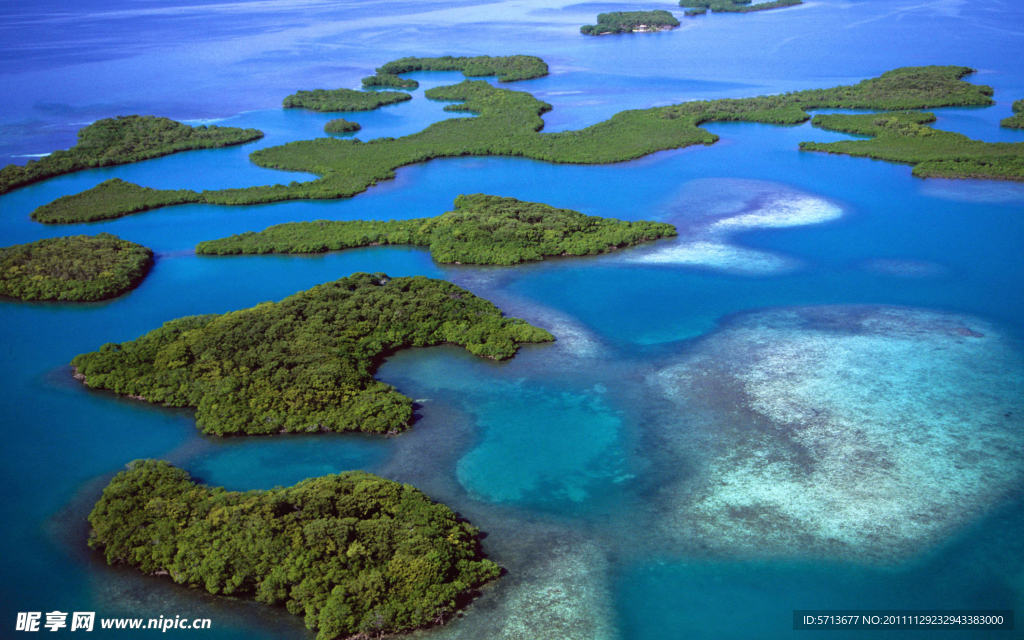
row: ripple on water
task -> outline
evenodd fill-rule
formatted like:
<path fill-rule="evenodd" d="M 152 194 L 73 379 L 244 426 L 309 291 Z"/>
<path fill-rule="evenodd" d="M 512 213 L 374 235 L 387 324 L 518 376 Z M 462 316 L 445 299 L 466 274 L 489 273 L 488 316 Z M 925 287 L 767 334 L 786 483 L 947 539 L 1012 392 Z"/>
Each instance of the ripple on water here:
<path fill-rule="evenodd" d="M 667 437 L 673 456 L 689 456 L 696 446 L 708 453 L 695 476 L 666 490 L 667 533 L 680 541 L 693 541 L 712 553 L 746 556 L 823 557 L 879 562 L 907 559 L 938 543 L 1006 497 L 1021 482 L 1024 445 L 1024 366 L 1018 346 L 986 322 L 967 316 L 907 308 L 876 306 L 832 306 L 783 309 L 744 314 L 699 343 L 678 362 L 651 376 L 651 382 L 684 408 L 683 415 L 700 416 L 687 425 L 669 425 Z"/>
<path fill-rule="evenodd" d="M 685 184 L 676 200 L 678 204 L 663 220 L 675 224 L 680 234 L 678 239 L 630 252 L 627 261 L 648 264 L 680 264 L 704 267 L 733 273 L 753 275 L 785 272 L 798 268 L 799 262 L 792 258 L 736 245 L 729 239 L 733 233 L 755 229 L 780 228 L 817 224 L 837 219 L 843 215 L 843 208 L 829 200 L 772 182 L 718 178 L 694 180 Z"/>

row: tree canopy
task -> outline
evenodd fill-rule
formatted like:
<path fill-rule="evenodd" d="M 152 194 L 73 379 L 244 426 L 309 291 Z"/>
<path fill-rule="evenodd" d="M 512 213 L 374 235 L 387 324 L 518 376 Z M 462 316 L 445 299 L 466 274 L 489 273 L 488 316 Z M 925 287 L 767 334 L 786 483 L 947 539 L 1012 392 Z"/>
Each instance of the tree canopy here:
<path fill-rule="evenodd" d="M 509 265 L 561 255 L 592 255 L 677 234 L 671 224 L 641 221 L 627 222 L 584 214 L 539 203 L 524 202 L 511 198 L 474 194 L 459 196 L 455 201 L 455 210 L 437 217 L 394 221 L 321 221 L 287 223 L 271 227 L 259 233 L 250 232 L 202 243 L 195 248 L 198 254 L 230 255 L 276 253 L 313 253 L 380 244 L 409 244 L 429 247 L 435 260 L 446 263 Z"/>
<path fill-rule="evenodd" d="M 467 78 L 491 76 L 497 76 L 500 82 L 510 82 L 537 78 L 548 75 L 548 66 L 542 59 L 535 56 L 518 55 L 508 56 L 488 56 L 456 57 L 448 56 L 423 58 L 419 57 L 407 57 L 389 62 L 376 69 L 377 75 L 395 75 L 415 71 L 462 71 Z"/>
<path fill-rule="evenodd" d="M 678 4 L 682 7 L 690 7 L 694 11 L 688 11 L 686 15 L 700 15 L 709 9 L 713 12 L 743 13 L 768 10 L 798 5 L 802 4 L 802 0 L 773 0 L 752 5 L 752 0 L 680 0 Z"/>
<path fill-rule="evenodd" d="M 1001 121 L 1001 126 L 1012 128 L 1024 128 L 1024 99 L 1015 101 L 1012 105 L 1013 116 L 1006 118 Z"/>
<path fill-rule="evenodd" d="M 324 127 L 325 132 L 330 133 L 348 133 L 358 131 L 362 128 L 358 123 L 353 122 L 340 118 L 336 119 L 333 119 L 327 122 Z"/>
<path fill-rule="evenodd" d="M 233 492 L 196 484 L 185 471 L 158 460 L 135 460 L 109 483 L 90 515 L 90 546 L 102 551 L 109 564 L 127 563 L 148 574 L 167 573 L 175 582 L 216 594 L 250 597 L 267 605 L 284 605 L 293 615 L 304 615 L 307 628 L 318 630 L 317 640 L 405 631 L 442 622 L 467 601 L 468 591 L 499 576 L 500 568 L 482 555 L 478 530 L 415 488 L 357 471 L 308 479 L 293 486 L 265 491 Z"/>
<path fill-rule="evenodd" d="M 93 236 L 82 235 L 44 239 L 39 241 L 0 248 L 0 295 L 29 300 L 94 301 L 116 297 L 137 286 L 145 277 L 153 262 L 151 250 L 141 245 L 123 240 L 106 232 Z"/>
<path fill-rule="evenodd" d="M 650 32 L 678 27 L 680 23 L 670 12 L 662 10 L 642 11 L 601 13 L 597 15 L 597 25 L 583 25 L 580 30 L 585 35 L 599 35 L 636 32 Z"/>
<path fill-rule="evenodd" d="M 205 433 L 223 435 L 334 431 L 397 432 L 407 428 L 412 418 L 412 401 L 393 387 L 373 379 L 373 373 L 386 353 L 405 347 L 459 344 L 475 355 L 501 360 L 513 357 L 521 343 L 554 341 L 551 334 L 520 319 L 503 317 L 498 307 L 449 282 L 421 277 L 390 278 L 384 274 L 360 273 L 295 294 L 277 303 L 266 302 L 249 309 L 217 315 L 192 316 L 171 321 L 131 342 L 106 344 L 96 351 L 77 356 L 71 363 L 88 386 L 171 406 L 196 407 L 196 423 Z"/>
<path fill-rule="evenodd" d="M 242 129 L 230 127 L 206 126 L 193 127 L 165 118 L 150 116 L 129 115 L 99 120 L 79 130 L 77 144 L 70 149 L 56 151 L 38 160 L 30 160 L 25 166 L 9 165 L 0 170 L 0 194 L 44 179 L 85 169 L 130 163 L 187 150 L 221 147 L 240 144 L 261 138 L 264 133 L 255 129 Z"/>
<path fill-rule="evenodd" d="M 338 112 L 367 111 L 376 109 L 382 106 L 411 100 L 412 96 L 408 93 L 389 91 L 361 91 L 342 88 L 333 90 L 317 89 L 311 91 L 301 90 L 294 94 L 287 96 L 282 103 L 284 108 L 303 108 L 320 112 Z"/>
<path fill-rule="evenodd" d="M 872 137 L 868 140 L 847 140 L 828 143 L 803 142 L 800 146 L 801 150 L 853 155 L 906 163 L 914 165 L 913 174 L 918 177 L 973 178 L 1024 180 L 1024 143 L 989 143 L 968 138 L 962 134 L 938 130 L 926 125 L 936 120 L 933 113 L 904 112 L 884 114 L 836 114 L 815 116 L 812 124 L 825 129 Z"/>

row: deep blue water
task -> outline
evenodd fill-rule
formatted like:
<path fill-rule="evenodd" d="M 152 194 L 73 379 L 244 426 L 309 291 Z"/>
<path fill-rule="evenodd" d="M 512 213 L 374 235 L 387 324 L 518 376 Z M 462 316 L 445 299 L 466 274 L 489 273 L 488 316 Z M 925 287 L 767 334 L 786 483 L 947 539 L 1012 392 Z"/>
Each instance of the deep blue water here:
<path fill-rule="evenodd" d="M 853 82 L 905 64 L 964 64 L 980 70 L 969 80 L 994 86 L 996 107 L 938 110 L 937 127 L 990 141 L 1024 142 L 1024 132 L 998 128 L 1013 100 L 1024 98 L 1024 5 L 1010 0 L 813 0 L 798 8 L 747 15 L 690 18 L 676 31 L 640 36 L 583 38 L 577 29 L 601 11 L 654 7 L 617 3 L 476 2 L 410 3 L 301 1 L 212 3 L 203 1 L 35 2 L 2 0 L 0 28 L 0 164 L 72 145 L 76 129 L 98 118 L 137 112 L 262 130 L 266 138 L 237 148 L 194 152 L 52 179 L 0 197 L 0 245 L 103 230 L 154 248 L 157 264 L 140 288 L 114 301 L 81 305 L 0 301 L 0 410 L 4 432 L 0 636 L 8 636 L 18 611 L 97 611 L 99 615 L 210 617 L 215 638 L 312 637 L 297 618 L 256 605 L 205 596 L 124 568 L 108 568 L 85 547 L 85 515 L 109 478 L 135 457 L 165 457 L 208 483 L 241 490 L 291 484 L 307 477 L 358 468 L 417 485 L 490 533 L 484 547 L 511 572 L 466 619 L 426 635 L 492 638 L 518 578 L 542 563 L 552 529 L 599 546 L 609 565 L 586 578 L 609 595 L 600 615 L 615 621 L 620 638 L 788 638 L 793 608 L 1011 609 L 1024 603 L 1020 486 L 945 541 L 905 563 L 869 567 L 844 558 L 799 560 L 710 558 L 653 532 L 666 506 L 653 498 L 658 489 L 700 470 L 691 459 L 665 460 L 657 436 L 674 425 L 645 378 L 735 313 L 790 305 L 891 304 L 959 312 L 985 319 L 1015 341 L 1024 336 L 1024 186 L 994 181 L 919 181 L 904 165 L 797 151 L 799 141 L 843 138 L 805 125 L 714 124 L 720 142 L 607 166 L 570 166 L 507 158 L 445 159 L 400 169 L 397 177 L 349 200 L 242 207 L 180 206 L 88 225 L 42 226 L 27 217 L 32 208 L 115 176 L 147 186 L 200 189 L 307 180 L 313 176 L 260 169 L 246 160 L 253 149 L 319 136 L 330 115 L 279 109 L 280 99 L 300 88 L 354 86 L 377 65 L 405 55 L 530 53 L 545 58 L 553 74 L 510 86 L 552 103 L 547 130 L 575 129 L 625 110 L 697 99 L 746 96 Z M 447 278 L 556 333 L 558 344 L 526 347 L 509 363 L 491 363 L 450 347 L 399 352 L 377 374 L 417 401 L 419 420 L 408 434 L 392 439 L 339 435 L 220 440 L 200 436 L 189 411 L 163 409 L 85 389 L 70 378 L 70 358 L 108 342 L 129 340 L 177 316 L 234 310 L 272 300 L 359 271 Z M 196 258 L 190 251 L 197 242 L 294 220 L 410 218 L 441 214 L 463 192 L 511 196 L 604 216 L 686 222 L 716 207 L 757 207 L 758 198 L 790 198 L 839 208 L 842 217 L 801 227 L 747 229 L 722 241 L 784 267 L 758 270 L 750 255 L 728 268 L 648 257 L 682 247 L 675 239 L 609 256 L 488 269 L 436 265 L 421 248 L 378 247 L 313 257 Z M 422 96 L 423 89 L 460 80 L 460 74 L 421 72 L 413 101 L 344 117 L 362 124 L 361 139 L 410 134 L 449 114 Z M 914 634 L 874 632 L 863 637 L 904 638 Z"/>

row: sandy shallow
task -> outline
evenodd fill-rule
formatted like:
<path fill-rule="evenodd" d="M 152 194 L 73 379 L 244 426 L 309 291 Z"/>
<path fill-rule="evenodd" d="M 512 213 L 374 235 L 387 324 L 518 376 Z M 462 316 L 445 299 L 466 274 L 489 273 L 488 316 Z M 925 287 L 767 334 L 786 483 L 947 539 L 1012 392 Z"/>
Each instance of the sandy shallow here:
<path fill-rule="evenodd" d="M 733 556 L 810 557 L 887 563 L 910 558 L 946 540 L 1021 486 L 1024 445 L 1024 366 L 1019 348 L 992 326 L 976 318 L 925 310 L 877 306 L 835 306 L 780 309 L 740 315 L 649 379 L 679 411 L 679 419 L 665 437 L 670 454 L 697 465 L 698 472 L 665 488 L 660 497 L 671 514 L 663 525 L 668 535 L 716 554 Z"/>

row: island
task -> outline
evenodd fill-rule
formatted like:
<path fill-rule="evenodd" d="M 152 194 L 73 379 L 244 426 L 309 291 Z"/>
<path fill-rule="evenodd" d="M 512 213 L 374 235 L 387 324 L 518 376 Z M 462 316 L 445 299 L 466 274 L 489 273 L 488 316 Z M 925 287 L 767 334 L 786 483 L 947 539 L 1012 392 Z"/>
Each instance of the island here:
<path fill-rule="evenodd" d="M 775 0 L 756 4 L 752 4 L 752 0 L 679 0 L 679 6 L 692 8 L 685 14 L 689 16 L 702 15 L 709 9 L 713 12 L 720 13 L 742 13 L 762 11 L 798 5 L 803 4 L 802 0 Z"/>
<path fill-rule="evenodd" d="M 585 25 L 580 28 L 581 34 L 597 36 L 609 34 L 654 32 L 676 28 L 681 24 L 670 12 L 662 10 L 647 11 L 620 12 L 602 13 L 597 15 L 597 25 Z"/>
<path fill-rule="evenodd" d="M 223 435 L 359 431 L 382 434 L 402 432 L 409 426 L 413 413 L 412 400 L 372 376 L 385 355 L 399 348 L 457 344 L 479 356 L 500 360 L 512 357 L 522 343 L 553 342 L 553 335 L 520 319 L 504 317 L 498 307 L 447 281 L 417 277 L 390 278 L 383 273 L 358 273 L 296 294 L 277 303 L 266 302 L 252 308 L 228 313 L 186 317 L 171 321 L 133 341 L 117 344 L 107 343 L 97 351 L 74 357 L 75 376 L 90 387 L 169 406 L 196 408 L 196 424 L 207 434 Z"/>
<path fill-rule="evenodd" d="M 1006 118 L 1001 121 L 1001 126 L 1011 128 L 1024 128 L 1024 99 L 1015 101 L 1012 105 L 1013 116 Z"/>
<path fill-rule="evenodd" d="M 630 222 L 585 215 L 575 211 L 555 208 L 545 204 L 483 194 L 459 195 L 454 204 L 455 210 L 433 218 L 381 221 L 321 221 L 287 223 L 273 226 L 259 233 L 250 232 L 201 243 L 196 248 L 196 254 L 223 255 L 280 253 L 317 253 L 355 247 L 389 244 L 428 246 L 434 260 L 443 263 L 467 264 L 512 265 L 527 261 L 543 260 L 545 256 L 578 256 L 598 254 L 677 234 L 674 225 L 644 221 Z"/>
<path fill-rule="evenodd" d="M 493 76 L 497 76 L 499 82 L 511 82 L 538 78 L 548 75 L 549 70 L 547 65 L 540 57 L 524 55 L 509 55 L 511 56 L 435 57 L 407 57 L 392 61 L 376 69 L 377 75 L 396 75 L 416 71 L 461 71 L 466 78 Z"/>
<path fill-rule="evenodd" d="M 317 89 L 311 91 L 301 90 L 285 98 L 282 103 L 284 108 L 303 108 L 319 112 L 336 112 L 367 111 L 376 109 L 383 106 L 411 100 L 412 96 L 408 93 L 389 91 L 358 91 L 350 89 L 341 88 L 333 90 Z"/>
<path fill-rule="evenodd" d="M 361 125 L 341 118 L 337 119 L 333 119 L 327 122 L 324 127 L 324 131 L 328 133 L 349 133 L 361 130 Z"/>
<path fill-rule="evenodd" d="M 387 480 L 359 470 L 307 479 L 293 486 L 262 491 L 238 492 L 197 484 L 187 472 L 161 460 L 136 460 L 111 480 L 90 514 L 89 546 L 102 552 L 108 564 L 126 563 L 150 575 L 167 575 L 176 583 L 220 595 L 250 598 L 267 605 L 283 606 L 294 615 L 304 615 L 306 627 L 317 632 L 317 640 L 354 637 L 371 638 L 443 623 L 470 600 L 473 589 L 500 576 L 500 567 L 483 556 L 477 529 L 412 486 Z"/>
<path fill-rule="evenodd" d="M 49 178 L 86 169 L 131 163 L 184 151 L 237 145 L 261 138 L 264 133 L 255 129 L 243 129 L 231 127 L 205 126 L 194 127 L 162 117 L 131 115 L 99 120 L 79 130 L 76 145 L 66 150 L 59 150 L 37 160 L 31 160 L 24 166 L 10 164 L 0 170 L 0 194 Z"/>
<path fill-rule="evenodd" d="M 419 87 L 419 83 L 415 80 L 402 78 L 396 75 L 388 73 L 378 73 L 375 75 L 362 78 L 361 82 L 364 87 L 390 87 L 408 89 L 415 89 Z"/>
<path fill-rule="evenodd" d="M 105 300 L 119 296 L 137 286 L 145 278 L 153 263 L 153 252 L 141 245 L 121 239 L 107 232 L 93 236 L 83 235 L 53 238 L 0 248 L 0 295 L 25 300 L 52 300 L 81 302 Z"/>
<path fill-rule="evenodd" d="M 903 112 L 886 114 L 844 114 L 816 115 L 812 125 L 825 129 L 864 136 L 872 136 L 869 140 L 847 140 L 828 143 L 801 142 L 799 149 L 873 158 L 914 165 L 912 175 L 923 178 L 972 178 L 1024 180 L 1024 143 L 989 143 L 970 139 L 962 134 L 938 130 L 926 125 L 936 120 L 934 113 Z"/>
<path fill-rule="evenodd" d="M 308 182 L 205 191 L 194 196 L 209 204 L 242 205 L 306 199 L 350 198 L 380 181 L 394 178 L 397 168 L 437 158 L 468 156 L 499 156 L 522 157 L 554 163 L 599 164 L 627 161 L 665 150 L 716 142 L 718 137 L 699 126 L 711 122 L 740 121 L 787 125 L 809 121 L 808 109 L 831 108 L 893 110 L 993 104 L 991 87 L 970 84 L 961 79 L 974 70 L 956 65 L 899 68 L 853 85 L 750 98 L 701 101 L 620 112 L 610 119 L 580 130 L 544 134 L 542 115 L 552 107 L 527 93 L 495 87 L 484 81 L 470 81 L 426 90 L 426 98 L 455 102 L 445 107 L 447 111 L 476 113 L 476 117 L 447 119 L 432 124 L 420 132 L 402 137 L 369 140 L 326 138 L 293 142 L 252 152 L 250 159 L 261 167 L 315 173 L 321 178 Z M 115 202 L 92 189 L 58 206 L 57 200 L 32 212 L 35 219 L 49 218 L 51 207 L 59 206 L 63 220 L 114 218 L 144 209 L 182 202 L 180 191 L 146 193 L 146 204 L 121 197 Z M 166 203 L 160 204 L 161 194 L 166 194 Z"/>

